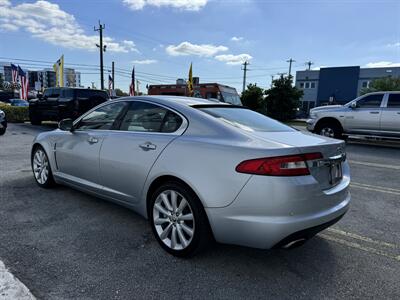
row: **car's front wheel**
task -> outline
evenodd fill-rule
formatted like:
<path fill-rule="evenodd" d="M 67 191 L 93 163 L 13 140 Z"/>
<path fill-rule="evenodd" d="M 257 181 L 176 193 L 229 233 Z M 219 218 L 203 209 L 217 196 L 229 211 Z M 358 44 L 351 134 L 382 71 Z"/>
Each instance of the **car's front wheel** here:
<path fill-rule="evenodd" d="M 34 150 L 32 154 L 31 162 L 33 174 L 36 181 L 39 186 L 44 188 L 48 188 L 54 185 L 54 180 L 51 169 L 49 159 L 45 151 L 41 146 L 37 146 Z"/>
<path fill-rule="evenodd" d="M 340 125 L 333 122 L 321 122 L 316 128 L 316 133 L 323 136 L 340 139 L 343 139 L 343 131 Z"/>
<path fill-rule="evenodd" d="M 200 201 L 193 191 L 186 186 L 178 182 L 167 182 L 157 189 L 152 195 L 150 203 L 149 216 L 150 221 L 153 232 L 158 242 L 165 250 L 173 255 L 180 257 L 190 257 L 206 248 L 211 241 L 210 229 L 206 215 Z"/>

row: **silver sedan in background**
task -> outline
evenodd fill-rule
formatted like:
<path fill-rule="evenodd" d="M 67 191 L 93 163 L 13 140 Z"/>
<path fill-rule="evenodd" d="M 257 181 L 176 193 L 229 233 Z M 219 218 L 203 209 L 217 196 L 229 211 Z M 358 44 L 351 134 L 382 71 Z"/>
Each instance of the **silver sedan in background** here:
<path fill-rule="evenodd" d="M 298 131 L 279 122 L 240 106 L 218 103 L 202 99 L 160 96 L 122 98 L 101 104 L 74 121 L 66 120 L 61 121 L 57 130 L 40 133 L 33 142 L 31 158 L 34 177 L 39 186 L 48 188 L 56 183 L 66 185 L 105 199 L 127 206 L 148 219 L 156 239 L 165 250 L 176 256 L 190 256 L 205 248 L 213 241 L 265 249 L 277 247 L 289 248 L 300 245 L 318 232 L 335 223 L 346 213 L 350 200 L 349 187 L 350 177 L 343 141 Z"/>

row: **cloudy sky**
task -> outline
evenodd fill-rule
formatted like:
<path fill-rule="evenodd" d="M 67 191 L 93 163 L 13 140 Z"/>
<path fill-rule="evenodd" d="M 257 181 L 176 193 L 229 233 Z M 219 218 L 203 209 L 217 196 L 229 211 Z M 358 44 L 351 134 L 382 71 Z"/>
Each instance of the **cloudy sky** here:
<path fill-rule="evenodd" d="M 289 70 L 286 60 L 291 57 L 296 60 L 293 65 L 294 71 L 305 69 L 305 61 L 314 61 L 313 67 L 354 65 L 371 66 L 400 65 L 400 1 L 396 0 L 64 0 L 44 1 L 0 0 L 0 60 L 13 61 L 31 69 L 46 67 L 64 53 L 66 65 L 82 71 L 82 82 L 86 87 L 93 81 L 99 87 L 99 77 L 94 66 L 100 64 L 96 46 L 99 34 L 93 30 L 99 19 L 105 24 L 104 39 L 107 49 L 105 56 L 105 65 L 109 67 L 114 60 L 117 68 L 116 85 L 128 91 L 130 69 L 136 65 L 136 74 L 143 89 L 147 83 L 172 83 L 177 78 L 186 78 L 189 66 L 192 61 L 194 76 L 199 76 L 202 82 L 218 82 L 234 86 L 241 92 L 242 73 L 241 64 L 246 60 L 251 63 L 247 82 L 254 82 L 263 87 L 269 86 L 272 75 Z M 15 59 L 25 59 L 31 61 L 19 61 Z"/>

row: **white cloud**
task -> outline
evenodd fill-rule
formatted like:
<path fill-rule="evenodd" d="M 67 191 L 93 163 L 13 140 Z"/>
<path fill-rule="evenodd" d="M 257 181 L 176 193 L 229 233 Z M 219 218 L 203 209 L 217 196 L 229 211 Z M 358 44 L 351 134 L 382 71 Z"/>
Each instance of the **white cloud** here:
<path fill-rule="evenodd" d="M 4 24 L 0 24 L 0 30 L 5 31 L 16 31 L 20 28 L 19 27 L 13 24 L 9 23 L 2 23 Z"/>
<path fill-rule="evenodd" d="M 221 52 L 226 51 L 229 49 L 227 47 L 223 46 L 217 46 L 209 44 L 200 44 L 202 45 L 193 44 L 189 42 L 185 41 L 186 42 L 183 42 L 178 45 L 170 45 L 166 47 L 166 51 L 169 55 L 174 56 L 179 56 L 194 55 L 204 57 L 208 57 L 213 56 L 218 53 Z"/>
<path fill-rule="evenodd" d="M 144 64 L 144 65 L 157 63 L 158 61 L 154 59 L 146 59 L 144 60 L 133 60 L 132 63 L 135 64 Z"/>
<path fill-rule="evenodd" d="M 379 62 L 371 62 L 366 64 L 365 67 L 370 68 L 390 67 L 400 67 L 400 61 L 399 63 L 395 63 L 387 61 L 381 61 Z"/>
<path fill-rule="evenodd" d="M 239 37 L 233 36 L 231 39 L 231 41 L 238 42 L 243 40 L 244 38 L 243 37 Z"/>
<path fill-rule="evenodd" d="M 224 62 L 229 65 L 238 65 L 243 63 L 252 59 L 252 56 L 248 54 L 242 54 L 236 55 L 229 54 L 225 55 L 219 55 L 215 56 L 215 58 L 216 60 Z"/>
<path fill-rule="evenodd" d="M 400 48 L 400 42 L 396 42 L 394 43 L 390 43 L 386 45 L 386 47 L 391 48 Z"/>
<path fill-rule="evenodd" d="M 204 7 L 207 4 L 208 0 L 123 0 L 123 3 L 133 10 L 141 10 L 146 6 L 148 6 L 163 7 L 161 6 L 177 8 L 185 10 L 193 11 L 197 11 Z"/>
<path fill-rule="evenodd" d="M 76 20 L 74 16 L 62 10 L 58 4 L 54 4 L 47 1 L 38 1 L 31 3 L 23 3 L 13 6 L 10 1 L 4 0 L 0 0 L 0 25 L 2 30 L 13 31 L 22 29 L 30 33 L 35 37 L 55 45 L 75 49 L 83 49 L 91 51 L 96 50 L 96 43 L 98 43 L 98 36 L 94 33 L 90 35 L 86 34 Z M 107 51 L 118 52 L 124 52 L 137 51 L 133 42 L 129 41 L 118 42 L 110 37 L 106 36 L 102 39 L 107 46 Z"/>

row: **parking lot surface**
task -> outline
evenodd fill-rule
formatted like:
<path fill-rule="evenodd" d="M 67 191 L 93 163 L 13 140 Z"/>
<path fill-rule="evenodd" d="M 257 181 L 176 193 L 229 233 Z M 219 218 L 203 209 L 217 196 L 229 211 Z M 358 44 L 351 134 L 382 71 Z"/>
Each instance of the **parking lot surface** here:
<path fill-rule="evenodd" d="M 0 138 L 0 259 L 14 275 L 28 287 L 34 296 L 40 299 L 121 299 L 164 298 L 268 298 L 291 299 L 360 298 L 398 299 L 400 294 L 400 149 L 398 145 L 381 146 L 377 143 L 369 144 L 348 142 L 347 149 L 352 175 L 352 202 L 350 210 L 341 221 L 332 228 L 324 231 L 303 246 L 292 250 L 278 250 L 264 251 L 227 245 L 214 245 L 205 253 L 191 259 L 178 259 L 165 253 L 153 237 L 147 221 L 130 210 L 62 186 L 49 190 L 40 189 L 35 183 L 30 166 L 30 146 L 35 135 L 41 131 L 54 129 L 48 126 L 32 126 L 28 124 L 10 124 L 6 134 Z"/>

